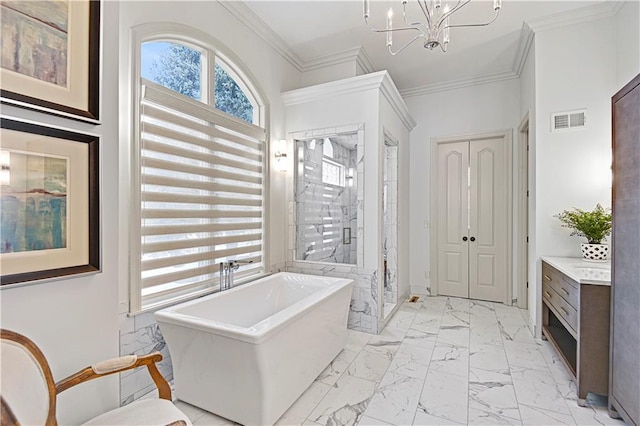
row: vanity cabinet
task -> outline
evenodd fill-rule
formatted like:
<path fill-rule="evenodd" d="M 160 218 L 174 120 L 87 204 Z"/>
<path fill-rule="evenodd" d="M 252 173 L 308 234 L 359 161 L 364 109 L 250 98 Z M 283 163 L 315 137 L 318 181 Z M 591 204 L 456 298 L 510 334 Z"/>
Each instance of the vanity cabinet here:
<path fill-rule="evenodd" d="M 578 404 L 584 405 L 588 392 L 607 396 L 609 376 L 609 333 L 610 291 L 609 272 L 606 268 L 595 266 L 590 267 L 579 259 L 562 258 L 558 261 L 550 258 L 542 261 L 542 297 L 543 303 L 542 334 L 555 348 L 576 381 Z M 554 264 L 564 270 L 577 272 L 570 275 L 559 270 Z"/>

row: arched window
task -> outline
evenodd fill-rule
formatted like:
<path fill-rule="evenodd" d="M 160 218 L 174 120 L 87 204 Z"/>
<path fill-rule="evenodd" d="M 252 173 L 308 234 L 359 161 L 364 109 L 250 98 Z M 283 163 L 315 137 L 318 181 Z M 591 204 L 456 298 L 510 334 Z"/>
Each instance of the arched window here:
<path fill-rule="evenodd" d="M 131 234 L 132 253 L 130 311 L 135 312 L 151 309 L 213 291 L 219 287 L 219 263 L 233 260 L 246 261 L 235 274 L 236 281 L 251 278 L 264 272 L 264 184 L 266 131 L 264 127 L 264 105 L 256 87 L 241 69 L 241 64 L 223 53 L 219 44 L 207 34 L 183 26 L 163 24 L 157 28 L 147 25 L 134 29 L 134 126 L 135 147 L 132 160 L 133 202 L 137 209 L 139 225 Z"/>
<path fill-rule="evenodd" d="M 213 73 L 213 92 L 207 87 L 209 79 L 206 67 L 208 56 L 215 55 L 212 51 L 189 45 L 183 42 L 168 40 L 155 40 L 142 43 L 140 47 L 141 63 L 140 73 L 142 78 L 161 85 L 191 98 L 211 105 L 220 110 L 250 123 L 256 123 L 254 112 L 257 103 L 248 96 L 242 88 L 241 78 L 233 71 L 233 67 L 227 64 L 219 57 L 215 57 Z"/>

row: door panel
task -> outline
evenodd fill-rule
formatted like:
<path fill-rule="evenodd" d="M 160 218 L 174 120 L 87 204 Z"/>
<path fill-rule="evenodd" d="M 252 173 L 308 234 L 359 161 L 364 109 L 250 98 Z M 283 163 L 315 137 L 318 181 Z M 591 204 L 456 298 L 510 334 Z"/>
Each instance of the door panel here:
<path fill-rule="evenodd" d="M 438 290 L 440 294 L 459 297 L 469 297 L 468 274 L 468 241 L 464 242 L 462 238 L 467 236 L 468 226 L 468 169 L 469 159 L 468 142 L 458 142 L 438 145 L 438 216 L 437 220 L 438 228 Z"/>
<path fill-rule="evenodd" d="M 469 236 L 476 239 L 469 242 L 469 298 L 503 302 L 507 284 L 507 265 L 506 261 L 507 235 L 507 182 L 506 153 L 504 138 L 471 141 L 469 145 L 470 178 L 470 213 Z"/>

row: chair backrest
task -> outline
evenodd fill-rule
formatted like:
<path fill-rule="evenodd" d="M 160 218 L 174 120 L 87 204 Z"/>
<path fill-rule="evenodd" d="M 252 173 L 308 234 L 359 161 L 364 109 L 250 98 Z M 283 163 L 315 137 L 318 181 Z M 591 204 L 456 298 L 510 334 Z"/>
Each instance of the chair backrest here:
<path fill-rule="evenodd" d="M 24 425 L 34 424 L 52 426 L 56 426 L 56 396 L 55 383 L 49 365 L 40 349 L 29 339 L 22 335 L 5 329 L 0 329 L 0 394 L 2 398 L 3 418 L 3 423 L 11 417 L 5 415 L 10 411 L 17 421 Z"/>

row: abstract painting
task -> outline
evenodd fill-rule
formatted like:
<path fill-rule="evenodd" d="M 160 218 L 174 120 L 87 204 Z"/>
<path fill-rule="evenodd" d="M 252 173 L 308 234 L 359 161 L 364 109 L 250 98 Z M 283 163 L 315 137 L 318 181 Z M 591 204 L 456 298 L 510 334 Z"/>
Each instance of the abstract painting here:
<path fill-rule="evenodd" d="M 37 155 L 0 149 L 0 159 L 4 173 L 0 182 L 2 189 L 0 219 L 0 253 L 6 253 L 67 248 L 67 205 L 68 159 L 41 155 Z"/>
<path fill-rule="evenodd" d="M 0 4 L 0 12 L 2 16 L 2 33 L 3 43 L 0 64 L 3 68 L 46 82 L 67 87 L 67 69 L 69 18 L 69 0 L 33 1 L 19 1 L 3 0 Z"/>
<path fill-rule="evenodd" d="M 100 28 L 100 0 L 0 0 L 0 97 L 3 102 L 22 107 L 36 109 L 76 119 L 98 121 L 99 98 Z"/>
<path fill-rule="evenodd" d="M 0 285 L 13 284 L 65 276 L 74 274 L 100 271 L 99 172 L 99 138 L 93 135 L 5 118 L 0 118 Z"/>

